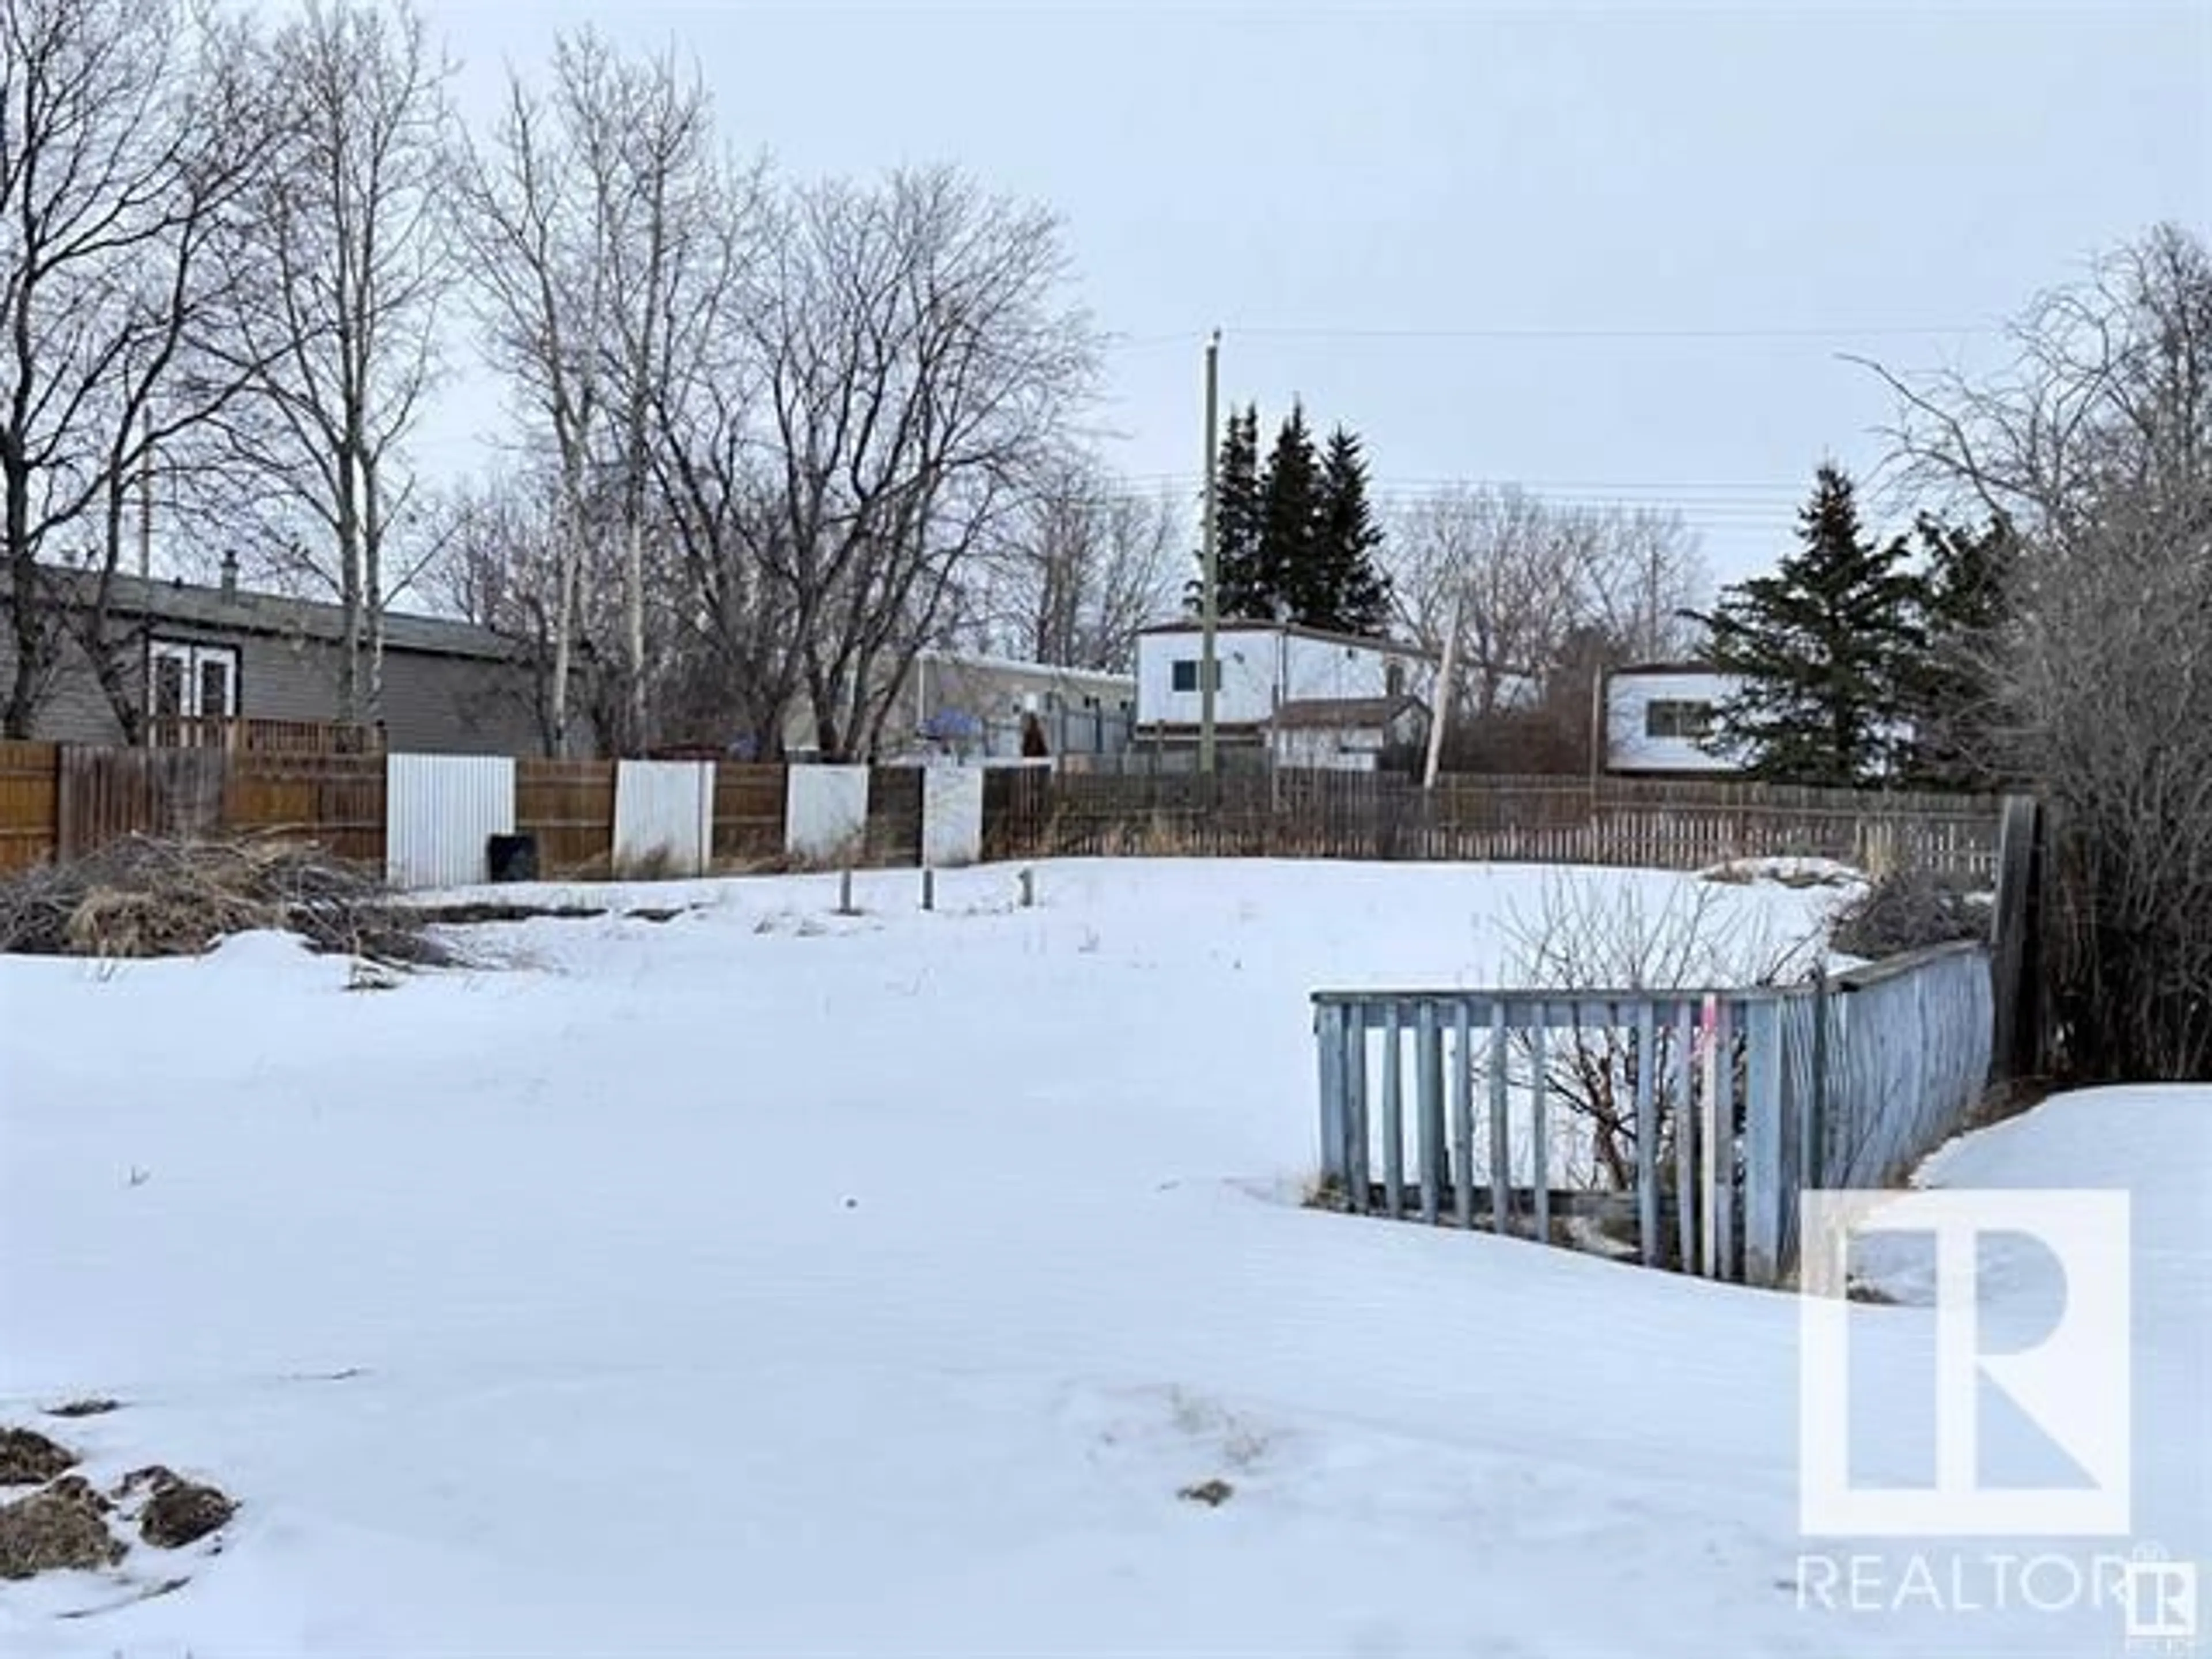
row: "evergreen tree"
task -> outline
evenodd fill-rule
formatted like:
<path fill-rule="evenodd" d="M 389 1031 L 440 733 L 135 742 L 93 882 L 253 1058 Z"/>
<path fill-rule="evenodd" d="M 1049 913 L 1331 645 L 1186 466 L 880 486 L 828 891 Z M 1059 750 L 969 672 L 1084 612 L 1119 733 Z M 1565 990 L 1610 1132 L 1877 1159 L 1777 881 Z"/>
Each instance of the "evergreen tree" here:
<path fill-rule="evenodd" d="M 1255 404 L 1230 412 L 1222 440 L 1216 471 L 1217 605 L 1220 618 L 1291 622 L 1353 633 L 1380 632 L 1387 624 L 1390 595 L 1387 579 L 1375 563 L 1374 550 L 1382 539 L 1368 500 L 1366 467 L 1357 438 L 1342 428 L 1332 434 L 1325 455 L 1317 454 L 1302 405 L 1296 404 L 1281 425 L 1263 467 L 1258 452 L 1259 414 Z M 1200 550 L 1200 574 L 1187 588 L 1187 603 L 1194 612 L 1203 605 L 1203 549 Z"/>
<path fill-rule="evenodd" d="M 1255 404 L 1240 413 L 1231 409 L 1225 424 L 1216 466 L 1217 611 L 1224 618 L 1272 616 L 1274 595 L 1260 563 L 1262 514 L 1258 459 L 1258 411 Z M 1198 549 L 1199 573 L 1187 589 L 1188 606 L 1195 613 L 1203 605 L 1204 549 Z"/>
<path fill-rule="evenodd" d="M 1916 784 L 1932 789 L 1982 790 L 1997 785 L 2004 772 L 1998 756 L 1992 661 L 2007 611 L 2004 573 L 2012 554 L 2009 527 L 1995 518 L 1980 532 L 1964 531 L 1923 514 L 1917 527 L 1925 567 L 1917 578 L 1916 602 L 1924 649 L 1908 673 L 1905 696 L 1914 729 L 1911 770 Z"/>
<path fill-rule="evenodd" d="M 1850 481 L 1839 468 L 1820 466 L 1813 498 L 1799 514 L 1799 549 L 1771 576 L 1751 579 L 1724 590 L 1713 614 L 1701 618 L 1711 630 L 1708 658 L 1715 670 L 1739 677 L 1741 689 L 1717 708 L 1714 747 L 1747 749 L 1753 775 L 1770 781 L 1848 787 L 1894 775 L 1902 749 L 1899 723 L 1908 715 L 1908 682 L 1925 653 L 1917 603 L 1919 584 L 1903 566 L 1907 546 L 1901 537 L 1885 546 L 1869 542 L 1862 530 Z"/>
<path fill-rule="evenodd" d="M 1375 553 L 1383 539 L 1368 501 L 1366 465 L 1358 437 L 1340 426 L 1332 433 L 1323 454 L 1318 483 L 1316 532 L 1307 563 L 1293 571 L 1289 586 L 1293 618 L 1308 625 L 1353 634 L 1380 634 L 1387 629 L 1391 592 L 1387 575 L 1376 564 Z"/>
<path fill-rule="evenodd" d="M 1260 482 L 1260 538 L 1255 564 L 1259 580 L 1257 598 L 1266 606 L 1249 614 L 1266 620 L 1303 621 L 1296 613 L 1300 577 L 1313 563 L 1319 526 L 1321 478 L 1317 459 L 1302 405 L 1295 404 L 1279 431 Z"/>

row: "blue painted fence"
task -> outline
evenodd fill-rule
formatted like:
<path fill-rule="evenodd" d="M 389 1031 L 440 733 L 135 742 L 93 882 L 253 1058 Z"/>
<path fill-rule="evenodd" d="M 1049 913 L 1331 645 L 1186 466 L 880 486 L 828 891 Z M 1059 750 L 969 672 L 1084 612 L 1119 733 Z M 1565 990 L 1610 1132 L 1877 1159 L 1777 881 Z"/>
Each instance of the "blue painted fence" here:
<path fill-rule="evenodd" d="M 1989 1081 L 1994 1015 L 1988 952 L 1972 944 L 1947 946 L 1795 987 L 1686 991 L 1600 990 L 1325 991 L 1314 994 L 1324 1188 L 1352 1210 L 1562 1242 L 1562 1231 L 1648 1264 L 1769 1286 L 1784 1279 L 1796 1263 L 1798 1193 L 1807 1188 L 1872 1187 L 1892 1181 L 1961 1127 Z"/>

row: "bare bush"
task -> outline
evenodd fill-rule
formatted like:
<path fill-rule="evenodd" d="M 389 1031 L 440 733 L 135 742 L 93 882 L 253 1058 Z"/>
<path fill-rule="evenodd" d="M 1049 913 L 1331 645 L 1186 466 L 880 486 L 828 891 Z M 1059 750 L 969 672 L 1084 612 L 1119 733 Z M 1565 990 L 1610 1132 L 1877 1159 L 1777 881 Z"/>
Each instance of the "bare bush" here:
<path fill-rule="evenodd" d="M 1601 1001 L 1633 1000 L 1645 995 L 1784 984 L 1822 970 L 1825 953 L 1820 940 L 1779 938 L 1770 917 L 1733 903 L 1727 889 L 1700 883 L 1671 884 L 1656 905 L 1642 884 L 1554 877 L 1533 916 L 1509 905 L 1503 927 L 1512 954 L 1504 972 L 1510 986 L 1595 994 Z M 1674 1129 L 1686 1105 L 1675 1086 L 1680 1034 L 1663 1025 L 1655 1030 L 1648 1055 L 1631 1013 L 1628 1020 L 1547 1032 L 1541 1056 L 1541 1080 L 1551 1098 L 1565 1104 L 1572 1118 L 1566 1146 L 1547 1148 L 1570 1186 L 1601 1190 L 1630 1190 L 1636 1184 L 1639 1081 L 1650 1070 L 1662 1173 L 1673 1170 Z M 1508 1064 L 1516 1087 L 1538 1080 L 1537 1044 L 1524 1032 L 1511 1043 Z M 1738 1033 L 1731 1064 L 1741 1065 L 1742 1036 Z M 1478 1075 L 1487 1077 L 1487 1061 L 1477 1060 Z"/>
<path fill-rule="evenodd" d="M 1995 378 L 1886 376 L 1903 405 L 1893 437 L 1920 481 L 1994 517 L 2010 532 L 2015 558 L 2004 580 L 2009 621 L 1989 650 L 2008 769 L 2037 783 L 2051 807 L 2054 898 L 2049 986 L 2064 1071 L 2078 1080 L 2179 1080 L 2212 1078 L 2212 848 L 2201 830 L 2212 805 L 2212 679 L 2204 668 L 2212 628 L 2212 253 L 2189 231 L 2165 225 L 2100 263 L 2088 281 L 2039 297 L 2011 327 L 2015 361 Z"/>
<path fill-rule="evenodd" d="M 1958 942 L 1987 939 L 1990 925 L 1988 893 L 1971 881 L 1926 871 L 1904 870 L 1883 878 L 1852 899 L 1837 915 L 1831 926 L 1831 943 L 1838 951 L 1870 961 Z"/>

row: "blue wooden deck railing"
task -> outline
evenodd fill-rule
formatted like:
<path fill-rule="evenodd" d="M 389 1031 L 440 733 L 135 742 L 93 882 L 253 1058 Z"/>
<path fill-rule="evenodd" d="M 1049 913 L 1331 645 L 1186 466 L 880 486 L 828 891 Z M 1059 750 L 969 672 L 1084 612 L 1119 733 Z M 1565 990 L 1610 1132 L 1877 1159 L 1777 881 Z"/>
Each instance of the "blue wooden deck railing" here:
<path fill-rule="evenodd" d="M 1795 1267 L 1799 1191 L 1885 1184 L 1957 1130 L 1984 1091 L 1991 1062 L 1992 997 L 1987 952 L 1972 943 L 1929 951 L 1796 987 L 1686 991 L 1551 989 L 1322 991 L 1315 994 L 1324 1187 L 1353 1211 L 1512 1232 L 1552 1240 L 1560 1222 L 1608 1229 L 1644 1263 L 1771 1286 Z"/>

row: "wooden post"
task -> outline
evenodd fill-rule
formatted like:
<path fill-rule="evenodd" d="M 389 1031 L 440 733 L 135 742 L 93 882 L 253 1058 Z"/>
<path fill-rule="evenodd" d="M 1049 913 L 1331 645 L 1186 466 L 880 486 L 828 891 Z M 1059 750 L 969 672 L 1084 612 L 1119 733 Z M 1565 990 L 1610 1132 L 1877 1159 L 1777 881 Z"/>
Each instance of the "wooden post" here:
<path fill-rule="evenodd" d="M 1510 1056 L 1505 1003 L 1500 999 L 1491 1003 L 1489 1091 L 1490 1170 L 1493 1232 L 1503 1237 L 1509 1229 L 1511 1207 L 1510 1133 Z"/>
<path fill-rule="evenodd" d="M 1345 1009 L 1338 1004 L 1317 1006 L 1315 1018 L 1319 1078 L 1321 1125 L 1321 1167 L 1323 1184 L 1343 1189 L 1348 1205 L 1351 1162 L 1349 1152 L 1347 1113 L 1345 1097 L 1346 1025 Z"/>
<path fill-rule="evenodd" d="M 1455 1040 L 1451 1078 L 1451 1150 L 1450 1173 L 1455 1194 L 1455 1219 L 1465 1230 L 1474 1225 L 1474 1130 L 1471 1094 L 1472 1070 L 1470 1012 L 1467 1000 L 1460 1000 L 1453 1015 Z"/>
<path fill-rule="evenodd" d="M 1025 867 L 1019 872 L 1020 901 L 1023 908 L 1034 908 L 1035 896 L 1034 871 Z"/>
<path fill-rule="evenodd" d="M 926 912 L 934 911 L 934 869 L 925 866 L 921 872 L 921 909 Z"/>
<path fill-rule="evenodd" d="M 1392 1218 L 1403 1218 L 1404 1178 L 1401 1066 L 1402 1024 L 1400 1004 L 1389 1004 L 1385 1014 L 1382 1106 L 1384 1148 L 1385 1212 Z"/>
<path fill-rule="evenodd" d="M 1638 1224 L 1641 1261 L 1644 1267 L 1657 1267 L 1661 1260 L 1659 1184 L 1657 1164 L 1658 1134 L 1656 1072 L 1657 1064 L 1656 1019 L 1653 1002 L 1648 997 L 1638 1008 L 1635 1042 Z"/>
<path fill-rule="evenodd" d="M 2032 796 L 2009 796 L 2002 803 L 1997 860 L 1998 866 L 1991 934 L 1991 966 L 1994 1019 L 1992 1083 L 2003 1084 L 2039 1074 L 2044 1066 L 2041 991 L 2041 890 L 2044 815 L 2039 803 Z"/>
<path fill-rule="evenodd" d="M 1417 1097 L 1419 1119 L 1418 1133 L 1422 1194 L 1422 1220 L 1435 1225 L 1442 1212 L 1445 1156 L 1443 1082 L 1441 1031 L 1437 1007 L 1432 1001 L 1424 1001 L 1417 1010 Z"/>
<path fill-rule="evenodd" d="M 1797 1193 L 1788 1179 L 1784 1154 L 1784 1067 L 1780 1004 L 1770 996 L 1748 1006 L 1743 1224 L 1744 1282 L 1759 1288 L 1771 1288 L 1778 1282 L 1782 1268 L 1786 1206 L 1795 1206 Z M 1722 1246 L 1723 1277 L 1728 1277 L 1727 1249 Z M 1725 1054 L 1720 1060 L 1724 1076 L 1729 1066 Z"/>
<path fill-rule="evenodd" d="M 848 916 L 857 914 L 853 902 L 853 871 L 848 867 L 841 872 L 840 897 L 838 914 Z"/>
<path fill-rule="evenodd" d="M 1211 778 L 1217 766 L 1216 696 L 1218 605 L 1218 453 L 1216 437 L 1218 421 L 1218 368 L 1219 331 L 1217 328 L 1209 341 L 1205 353 L 1205 443 L 1202 533 L 1200 696 L 1200 772 Z"/>
<path fill-rule="evenodd" d="M 1708 994 L 1703 1003 L 1705 1084 L 1699 1140 L 1700 1206 L 1705 1218 L 1700 1262 L 1704 1277 L 1717 1279 L 1733 1278 L 1730 1260 L 1734 1153 L 1733 1066 L 1730 1006 L 1718 996 Z"/>

